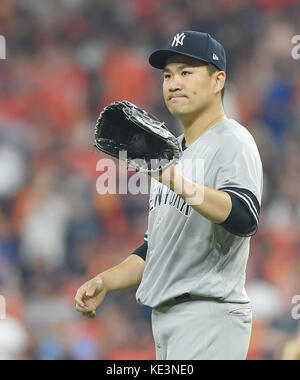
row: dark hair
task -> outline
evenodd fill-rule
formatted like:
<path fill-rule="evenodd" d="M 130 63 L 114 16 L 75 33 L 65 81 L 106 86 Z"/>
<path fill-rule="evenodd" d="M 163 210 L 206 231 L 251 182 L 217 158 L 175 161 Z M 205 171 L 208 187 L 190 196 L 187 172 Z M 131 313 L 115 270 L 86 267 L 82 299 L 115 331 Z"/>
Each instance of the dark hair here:
<path fill-rule="evenodd" d="M 216 66 L 210 63 L 210 64 L 207 65 L 207 68 L 210 76 L 212 76 L 215 72 L 220 71 Z M 222 98 L 222 102 L 224 100 L 225 88 L 225 86 L 224 86 L 221 93 Z"/>

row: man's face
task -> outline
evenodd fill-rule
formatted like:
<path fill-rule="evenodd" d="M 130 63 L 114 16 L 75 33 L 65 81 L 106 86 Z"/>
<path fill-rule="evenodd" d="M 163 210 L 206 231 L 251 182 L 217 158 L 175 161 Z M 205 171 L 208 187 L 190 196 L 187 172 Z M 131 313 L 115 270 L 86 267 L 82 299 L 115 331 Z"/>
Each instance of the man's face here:
<path fill-rule="evenodd" d="M 163 72 L 164 77 L 163 84 L 163 93 L 165 102 L 171 114 L 182 120 L 193 119 L 207 108 L 216 98 L 216 86 L 215 75 L 210 76 L 205 63 L 195 59 L 178 55 L 167 60 L 165 68 Z"/>

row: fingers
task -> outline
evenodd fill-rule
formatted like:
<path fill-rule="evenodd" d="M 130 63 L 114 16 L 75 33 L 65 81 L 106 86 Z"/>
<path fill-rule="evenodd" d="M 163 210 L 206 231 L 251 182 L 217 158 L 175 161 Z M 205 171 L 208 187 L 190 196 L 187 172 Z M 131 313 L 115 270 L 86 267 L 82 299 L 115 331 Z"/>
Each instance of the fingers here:
<path fill-rule="evenodd" d="M 89 318 L 95 318 L 96 315 L 96 311 L 92 310 L 91 312 L 91 310 L 83 309 L 77 305 L 76 304 L 76 309 L 77 311 L 82 313 L 82 316 Z"/>
<path fill-rule="evenodd" d="M 82 306 L 80 307 L 85 308 L 84 298 L 86 293 L 86 290 L 84 288 L 80 288 L 77 293 L 75 297 L 75 301 L 77 305 Z"/>
<path fill-rule="evenodd" d="M 81 305 L 76 304 L 75 309 L 76 307 L 76 311 L 84 313 L 89 312 L 91 311 L 85 306 L 83 307 L 79 306 Z"/>
<path fill-rule="evenodd" d="M 75 300 L 76 304 L 77 304 L 83 308 L 86 306 L 85 303 L 86 299 L 91 298 L 95 296 L 97 292 L 101 291 L 103 287 L 103 284 L 101 279 L 97 279 L 99 280 L 91 281 L 80 288 L 77 293 L 75 297 Z"/>
<path fill-rule="evenodd" d="M 90 283 L 89 284 L 87 288 L 86 295 L 86 297 L 91 298 L 98 295 L 103 289 L 103 283 L 101 279 L 98 279 Z"/>
<path fill-rule="evenodd" d="M 101 279 L 95 279 L 87 283 L 79 289 L 75 297 L 76 309 L 77 311 L 82 313 L 85 316 L 89 318 L 93 318 L 96 316 L 95 307 L 92 302 L 91 304 L 89 300 L 93 301 L 93 298 L 97 297 L 101 292 L 104 288 L 104 287 L 103 283 Z"/>
<path fill-rule="evenodd" d="M 94 297 L 96 292 L 97 286 L 97 284 L 93 283 L 92 283 L 88 285 L 86 292 L 86 298 L 90 298 Z"/>
<path fill-rule="evenodd" d="M 83 316 L 90 318 L 94 318 L 96 316 L 96 312 L 95 310 L 91 310 L 86 307 L 84 308 L 80 307 L 77 303 L 76 305 L 76 311 L 81 312 Z"/>

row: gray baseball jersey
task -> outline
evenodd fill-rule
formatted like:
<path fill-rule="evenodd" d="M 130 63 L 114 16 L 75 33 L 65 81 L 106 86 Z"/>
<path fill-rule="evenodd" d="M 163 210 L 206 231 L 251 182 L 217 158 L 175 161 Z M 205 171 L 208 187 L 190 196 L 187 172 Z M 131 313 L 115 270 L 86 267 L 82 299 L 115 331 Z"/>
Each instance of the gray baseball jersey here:
<path fill-rule="evenodd" d="M 152 178 L 150 197 L 150 206 L 148 222 L 148 230 L 144 238 L 148 241 L 148 248 L 145 268 L 142 280 L 137 292 L 136 296 L 139 303 L 155 308 L 168 300 L 186 293 L 227 302 L 240 303 L 248 303 L 249 299 L 245 290 L 246 266 L 249 254 L 250 236 L 237 236 L 227 231 L 220 225 L 215 224 L 198 213 L 179 196 Z M 194 143 L 185 150 L 177 168 L 185 177 L 214 189 L 236 192 L 236 189 L 245 189 L 256 197 L 257 204 L 248 195 L 237 195 L 241 197 L 257 221 L 262 194 L 263 180 L 261 159 L 255 142 L 251 134 L 244 127 L 230 118 L 214 126 L 197 139 Z M 183 162 L 190 162 L 203 163 L 203 174 L 198 170 L 193 170 L 194 166 Z M 177 138 L 181 142 L 184 136 Z"/>

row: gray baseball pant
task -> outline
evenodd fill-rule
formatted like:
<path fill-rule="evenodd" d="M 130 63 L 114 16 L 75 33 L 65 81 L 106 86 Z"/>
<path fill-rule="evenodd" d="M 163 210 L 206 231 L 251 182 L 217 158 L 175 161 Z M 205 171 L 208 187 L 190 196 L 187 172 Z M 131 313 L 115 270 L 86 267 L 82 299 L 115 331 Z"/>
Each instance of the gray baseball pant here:
<path fill-rule="evenodd" d="M 213 300 L 194 300 L 177 304 L 173 306 L 162 306 L 152 310 L 152 329 L 155 343 L 157 360 L 245 360 L 247 356 L 250 341 L 252 325 L 252 312 L 250 304 L 223 303 Z"/>

